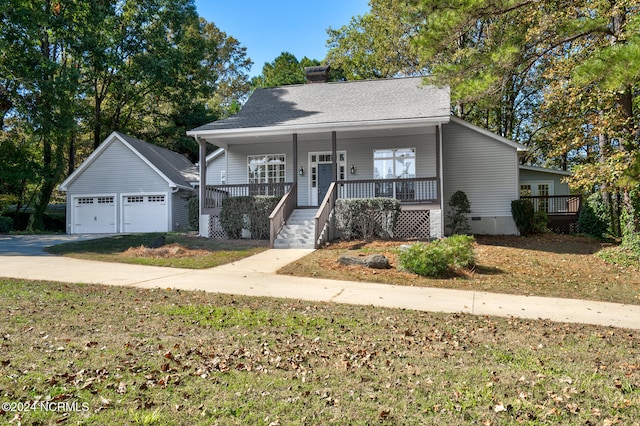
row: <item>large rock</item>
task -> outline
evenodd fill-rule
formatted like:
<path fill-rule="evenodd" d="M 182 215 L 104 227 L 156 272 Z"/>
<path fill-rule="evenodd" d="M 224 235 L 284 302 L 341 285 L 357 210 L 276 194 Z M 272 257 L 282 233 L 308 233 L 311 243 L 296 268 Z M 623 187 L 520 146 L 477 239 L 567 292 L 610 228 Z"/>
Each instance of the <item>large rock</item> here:
<path fill-rule="evenodd" d="M 357 257 L 343 254 L 338 258 L 338 262 L 343 265 L 356 265 L 363 266 L 376 269 L 387 269 L 391 268 L 388 260 L 385 256 L 380 254 L 376 254 L 365 257 Z"/>

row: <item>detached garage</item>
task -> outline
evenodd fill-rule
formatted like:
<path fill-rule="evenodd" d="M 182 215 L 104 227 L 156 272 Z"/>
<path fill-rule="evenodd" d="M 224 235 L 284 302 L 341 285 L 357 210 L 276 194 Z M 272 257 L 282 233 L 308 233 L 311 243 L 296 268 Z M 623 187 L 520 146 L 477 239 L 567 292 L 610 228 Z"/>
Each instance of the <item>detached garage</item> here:
<path fill-rule="evenodd" d="M 188 225 L 187 199 L 197 195 L 193 185 L 198 183 L 198 169 L 183 155 L 114 131 L 60 186 L 60 190 L 67 192 L 67 233 L 128 233 L 177 231 L 187 229 Z"/>

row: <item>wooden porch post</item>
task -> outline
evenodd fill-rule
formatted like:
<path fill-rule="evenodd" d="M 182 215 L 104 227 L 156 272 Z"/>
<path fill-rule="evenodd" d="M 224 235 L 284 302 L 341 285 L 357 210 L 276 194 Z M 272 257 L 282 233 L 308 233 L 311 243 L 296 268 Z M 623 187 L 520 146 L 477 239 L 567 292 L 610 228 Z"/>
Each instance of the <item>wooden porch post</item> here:
<path fill-rule="evenodd" d="M 206 206 L 206 184 L 207 186 L 206 178 L 207 174 L 206 155 L 206 144 L 207 142 L 203 139 L 196 137 L 196 141 L 198 142 L 199 146 L 199 212 L 199 216 L 201 216 Z M 204 236 L 199 228 L 198 232 L 200 236 Z"/>
<path fill-rule="evenodd" d="M 294 132 L 292 136 L 292 140 L 293 148 L 292 146 L 293 156 L 293 181 L 294 185 L 297 184 L 298 180 L 298 142 L 297 137 L 299 136 L 295 133 Z"/>
<path fill-rule="evenodd" d="M 440 207 L 441 213 L 441 236 L 445 236 L 444 204 L 443 200 L 444 196 L 443 192 L 444 188 L 443 178 L 442 163 L 442 128 L 440 123 L 436 127 L 436 153 L 437 163 L 436 174 L 438 186 L 438 203 Z"/>
<path fill-rule="evenodd" d="M 332 177 L 334 182 L 338 180 L 337 167 L 337 138 L 336 131 L 332 131 Z"/>

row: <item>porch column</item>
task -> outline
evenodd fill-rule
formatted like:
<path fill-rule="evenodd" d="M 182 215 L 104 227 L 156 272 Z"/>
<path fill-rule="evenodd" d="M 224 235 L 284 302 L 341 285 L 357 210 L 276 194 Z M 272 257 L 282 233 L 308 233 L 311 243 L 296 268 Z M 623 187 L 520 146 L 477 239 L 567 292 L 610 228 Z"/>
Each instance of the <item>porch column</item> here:
<path fill-rule="evenodd" d="M 196 137 L 199 147 L 199 201 L 199 228 L 198 232 L 200 236 L 209 237 L 208 225 L 203 231 L 202 217 L 203 219 L 203 211 L 206 205 L 206 184 L 207 186 L 206 178 L 207 174 L 206 153 L 206 140 Z"/>
<path fill-rule="evenodd" d="M 295 186 L 298 182 L 298 142 L 297 137 L 299 136 L 295 133 L 293 133 L 292 137 L 293 149 L 292 147 L 293 155 L 293 183 Z"/>
<path fill-rule="evenodd" d="M 440 234 L 443 238 L 445 234 L 445 223 L 444 200 L 443 202 L 444 196 L 443 170 L 442 145 L 442 127 L 440 123 L 436 127 L 436 148 L 437 166 L 436 170 L 438 185 L 438 200 L 440 208 L 441 214 L 441 221 L 440 225 L 441 227 Z"/>
<path fill-rule="evenodd" d="M 336 131 L 332 131 L 332 178 L 334 182 L 338 180 L 337 167 L 337 138 Z"/>

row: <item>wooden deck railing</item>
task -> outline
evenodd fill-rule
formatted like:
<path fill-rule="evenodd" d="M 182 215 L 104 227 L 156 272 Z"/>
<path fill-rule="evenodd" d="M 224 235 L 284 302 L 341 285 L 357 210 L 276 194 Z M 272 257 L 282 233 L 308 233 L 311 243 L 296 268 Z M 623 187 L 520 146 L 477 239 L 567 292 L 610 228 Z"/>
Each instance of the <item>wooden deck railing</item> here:
<path fill-rule="evenodd" d="M 293 183 L 261 183 L 257 184 L 210 185 L 206 187 L 203 209 L 208 210 L 221 208 L 223 199 L 228 198 L 244 196 L 263 195 L 277 196 L 281 197 L 291 189 Z"/>
<path fill-rule="evenodd" d="M 273 248 L 276 237 L 284 225 L 287 219 L 291 214 L 297 205 L 297 184 L 294 183 L 289 190 L 278 203 L 269 217 L 270 225 L 270 248 Z"/>
<path fill-rule="evenodd" d="M 325 227 L 329 221 L 335 206 L 337 184 L 334 181 L 329 187 L 325 196 L 315 216 L 315 237 L 314 242 L 315 248 L 319 248 L 324 243 L 329 240 L 329 228 L 324 233 Z"/>
<path fill-rule="evenodd" d="M 337 181 L 337 198 L 370 198 L 385 197 L 396 198 L 402 203 L 436 203 L 439 201 L 438 194 L 438 179 L 434 177 L 427 178 L 409 178 L 358 180 L 349 180 Z"/>
<path fill-rule="evenodd" d="M 542 211 L 550 215 L 565 215 L 569 216 L 574 215 L 578 215 L 582 201 L 582 197 L 579 195 L 559 195 L 557 196 L 522 196 L 519 198 L 530 200 L 532 203 L 536 212 Z"/>

